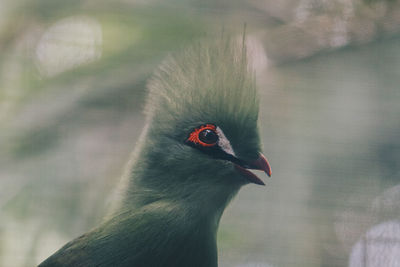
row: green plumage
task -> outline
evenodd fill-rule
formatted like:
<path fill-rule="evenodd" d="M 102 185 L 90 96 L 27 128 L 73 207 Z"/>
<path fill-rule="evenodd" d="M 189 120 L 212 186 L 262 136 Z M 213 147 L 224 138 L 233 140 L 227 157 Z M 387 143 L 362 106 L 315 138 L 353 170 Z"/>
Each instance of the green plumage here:
<path fill-rule="evenodd" d="M 185 144 L 185 140 L 192 129 L 204 123 L 214 123 L 222 129 L 236 154 L 241 158 L 247 160 L 257 159 L 260 146 L 257 126 L 258 106 L 254 75 L 247 63 L 245 48 L 242 43 L 225 38 L 212 42 L 199 42 L 177 56 L 168 58 L 158 69 L 149 83 L 149 96 L 146 110 L 148 119 L 148 123 L 125 184 L 122 203 L 112 216 L 96 228 L 67 244 L 39 266 L 134 266 L 138 267 L 167 266 L 181 267 L 187 266 L 210 267 L 217 266 L 217 256 L 216 235 L 220 218 L 226 206 L 239 189 L 247 182 L 233 167 L 231 162 L 213 158 Z"/>

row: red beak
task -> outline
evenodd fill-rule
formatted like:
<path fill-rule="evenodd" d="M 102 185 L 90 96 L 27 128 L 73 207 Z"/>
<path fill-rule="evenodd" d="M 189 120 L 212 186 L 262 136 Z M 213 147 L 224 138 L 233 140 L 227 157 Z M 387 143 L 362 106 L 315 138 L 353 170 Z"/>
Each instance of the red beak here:
<path fill-rule="evenodd" d="M 256 167 L 255 169 L 263 171 L 270 177 L 271 177 L 272 173 L 270 165 L 268 161 L 265 156 L 261 153 L 259 154 L 259 158 L 255 161 L 250 164 L 255 167 Z"/>
<path fill-rule="evenodd" d="M 252 169 L 259 170 L 263 171 L 270 177 L 272 173 L 270 165 L 268 161 L 264 155 L 260 153 L 258 159 L 253 162 L 249 163 L 250 168 L 245 168 L 237 164 L 234 165 L 237 171 L 238 171 L 246 178 L 251 182 L 257 184 L 261 185 L 265 185 L 265 183 L 257 176 L 250 171 L 248 169 Z"/>

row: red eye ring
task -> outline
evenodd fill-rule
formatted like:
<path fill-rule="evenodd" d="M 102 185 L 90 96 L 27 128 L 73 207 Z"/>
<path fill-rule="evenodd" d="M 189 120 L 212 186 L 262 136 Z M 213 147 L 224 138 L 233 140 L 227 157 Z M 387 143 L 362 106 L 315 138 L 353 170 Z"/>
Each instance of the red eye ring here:
<path fill-rule="evenodd" d="M 214 132 L 216 135 L 216 126 L 213 124 L 204 124 L 206 125 L 201 125 L 201 126 L 193 130 L 190 134 L 187 140 L 187 142 L 190 142 L 194 144 L 199 145 L 206 147 L 210 147 L 215 145 L 218 142 L 211 143 L 207 143 L 200 140 L 199 135 L 202 131 L 206 130 L 210 130 Z"/>

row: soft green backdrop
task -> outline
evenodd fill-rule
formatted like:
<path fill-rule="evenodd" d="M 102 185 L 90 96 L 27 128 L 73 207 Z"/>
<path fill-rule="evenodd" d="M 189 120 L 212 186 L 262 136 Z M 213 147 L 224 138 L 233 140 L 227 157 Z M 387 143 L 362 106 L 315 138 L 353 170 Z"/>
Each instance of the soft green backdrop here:
<path fill-rule="evenodd" d="M 34 266 L 68 241 L 96 225 L 112 205 L 115 187 L 144 124 L 143 108 L 146 82 L 152 71 L 170 52 L 179 50 L 197 38 L 213 38 L 225 30 L 240 35 L 246 22 L 251 58 L 256 68 L 261 100 L 261 127 L 264 150 L 273 168 L 273 175 L 264 188 L 250 185 L 243 189 L 224 214 L 219 234 L 219 262 L 224 266 L 398 266 L 400 251 L 400 42 L 397 37 L 400 27 L 400 8 L 397 1 L 318 1 L 306 0 L 264 1 L 258 0 L 236 1 L 149 1 L 129 0 L 107 1 L 1 0 L 0 5 L 0 267 Z"/>

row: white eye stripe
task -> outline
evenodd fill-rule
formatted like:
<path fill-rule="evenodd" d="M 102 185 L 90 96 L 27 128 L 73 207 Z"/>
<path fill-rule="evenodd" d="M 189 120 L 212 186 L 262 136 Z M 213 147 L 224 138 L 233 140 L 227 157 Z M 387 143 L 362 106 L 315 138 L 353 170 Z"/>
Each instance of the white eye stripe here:
<path fill-rule="evenodd" d="M 219 137 L 218 142 L 219 147 L 224 151 L 229 154 L 235 156 L 235 154 L 231 145 L 229 141 L 224 134 L 222 130 L 218 127 L 217 126 L 216 131 Z"/>

